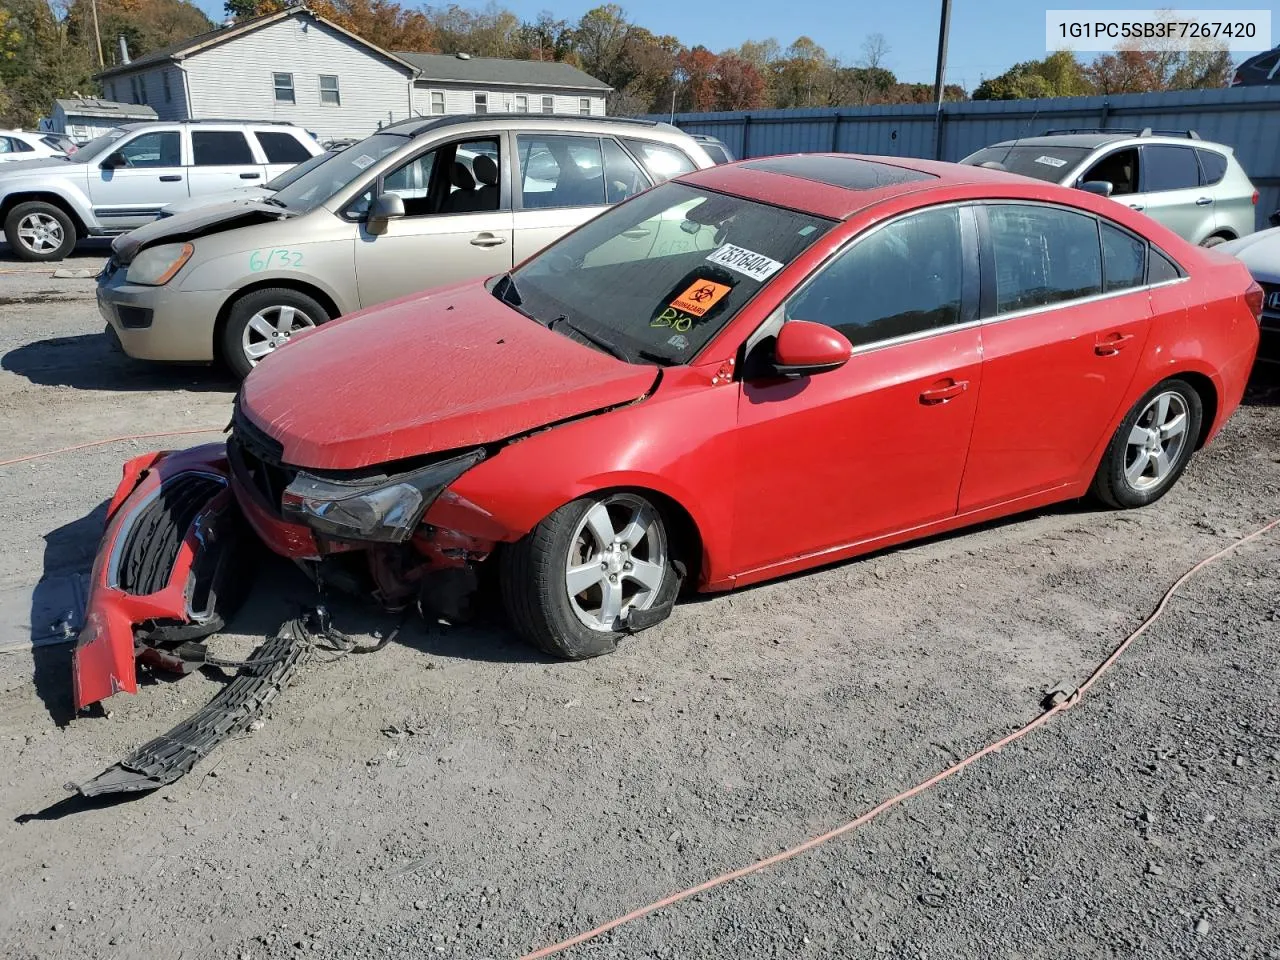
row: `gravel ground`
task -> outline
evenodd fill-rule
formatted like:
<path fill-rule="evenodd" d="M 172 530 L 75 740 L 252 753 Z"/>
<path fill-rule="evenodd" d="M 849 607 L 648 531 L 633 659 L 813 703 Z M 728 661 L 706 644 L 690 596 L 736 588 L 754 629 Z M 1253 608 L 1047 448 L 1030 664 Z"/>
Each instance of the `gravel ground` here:
<path fill-rule="evenodd" d="M 312 664 L 276 703 L 264 729 L 223 746 L 188 778 L 151 795 L 85 809 L 60 803 L 64 782 L 86 779 L 209 700 L 219 685 L 200 674 L 113 699 L 109 717 L 69 719 L 66 645 L 0 655 L 0 957 L 514 957 L 831 828 L 1036 716 L 1044 690 L 1065 679 L 1077 684 L 1149 611 L 1172 580 L 1196 560 L 1280 514 L 1280 374 L 1260 366 L 1247 404 L 1160 505 L 1122 514 L 1069 505 L 678 608 L 671 619 L 597 662 L 553 663 L 521 646 L 498 623 L 451 631 L 410 621 L 399 641 L 375 656 Z M 1280 786 L 1279 534 L 1206 570 L 1085 701 L 1042 730 L 857 832 L 771 870 L 690 900 L 570 952 L 585 957 L 1280 957 Z M 0 258 L 0 459 L 112 435 L 225 424 L 232 386 L 208 369 L 145 367 L 107 351 L 89 282 Z M 31 601 L 33 587 L 87 568 L 121 460 L 147 445 L 121 443 L 2 469 L 0 589 L 11 604 Z M 308 598 L 308 588 L 288 565 L 270 565 L 219 650 L 244 651 Z M 338 605 L 337 624 L 356 634 L 391 625 L 378 612 Z M 3 630 L 41 636 L 48 623 L 8 622 Z M 62 265 L 93 269 L 100 256 Z"/>

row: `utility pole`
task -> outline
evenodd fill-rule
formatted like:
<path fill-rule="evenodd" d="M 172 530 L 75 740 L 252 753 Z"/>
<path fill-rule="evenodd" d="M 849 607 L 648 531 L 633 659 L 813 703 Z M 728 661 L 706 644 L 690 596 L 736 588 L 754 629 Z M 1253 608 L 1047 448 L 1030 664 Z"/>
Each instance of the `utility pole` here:
<path fill-rule="evenodd" d="M 941 12 L 934 94 L 936 112 L 934 128 L 934 159 L 942 159 L 942 146 L 941 139 L 943 115 L 942 110 L 945 86 L 945 77 L 951 6 L 951 0 L 941 0 Z"/>
<path fill-rule="evenodd" d="M 100 68 L 105 68 L 105 62 L 102 48 L 98 16 L 96 0 L 91 0 L 91 5 L 98 56 Z"/>

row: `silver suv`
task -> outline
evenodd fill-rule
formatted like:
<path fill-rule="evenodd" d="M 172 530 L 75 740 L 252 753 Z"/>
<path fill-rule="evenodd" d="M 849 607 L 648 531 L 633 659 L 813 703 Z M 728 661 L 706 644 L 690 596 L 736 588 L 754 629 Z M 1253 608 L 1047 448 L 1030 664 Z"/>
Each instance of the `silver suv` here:
<path fill-rule="evenodd" d="M 290 124 L 269 122 L 195 121 L 188 122 L 124 124 L 80 147 L 72 156 L 8 163 L 0 166 L 0 216 L 11 251 L 22 260 L 57 261 L 68 255 L 80 237 L 117 235 L 155 219 L 164 206 L 177 200 L 266 181 L 322 151 L 314 136 Z"/>
<path fill-rule="evenodd" d="M 222 361 L 240 376 L 296 332 L 360 308 L 444 284 L 504 272 L 607 207 L 664 180 L 714 163 L 696 141 L 674 127 L 649 121 L 527 114 L 415 118 L 394 124 L 332 156 L 290 184 L 254 203 L 234 202 L 203 207 L 160 220 L 116 240 L 98 288 L 99 309 L 127 354 L 142 359 L 191 362 Z M 655 231 L 639 231 L 626 242 L 649 245 L 688 243 L 678 220 Z"/>
<path fill-rule="evenodd" d="M 1258 193 L 1234 156 L 1231 147 L 1201 140 L 1194 131 L 1174 132 L 1139 130 L 1083 130 L 1049 131 L 1047 135 L 1002 142 L 975 152 L 961 161 L 966 164 L 990 166 L 1066 186 L 1073 186 L 1107 196 L 1145 213 L 1193 243 L 1210 246 L 1254 232 Z"/>

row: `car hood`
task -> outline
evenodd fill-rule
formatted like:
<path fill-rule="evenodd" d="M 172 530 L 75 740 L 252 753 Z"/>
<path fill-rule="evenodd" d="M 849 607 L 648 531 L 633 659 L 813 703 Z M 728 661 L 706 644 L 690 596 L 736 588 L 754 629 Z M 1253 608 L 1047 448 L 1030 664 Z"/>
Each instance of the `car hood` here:
<path fill-rule="evenodd" d="M 1218 251 L 1232 255 L 1242 261 L 1256 278 L 1272 282 L 1280 283 L 1280 228 L 1273 228 L 1251 234 L 1243 238 L 1223 243 L 1215 247 Z"/>
<path fill-rule="evenodd" d="M 127 264 L 143 249 L 164 242 L 177 242 L 260 223 L 277 221 L 295 215 L 279 207 L 231 200 L 199 207 L 154 221 L 116 238 L 112 244 L 113 254 L 120 263 Z"/>
<path fill-rule="evenodd" d="M 45 157 L 28 160 L 10 161 L 0 164 L 0 185 L 11 178 L 37 177 L 47 175 L 51 169 L 55 169 L 59 175 L 85 176 L 86 164 L 80 161 L 55 157 Z"/>
<path fill-rule="evenodd" d="M 498 301 L 480 281 L 408 297 L 339 319 L 304 335 L 252 371 L 243 385 L 239 407 L 253 424 L 283 445 L 282 459 L 290 465 L 314 469 L 356 469 L 427 454 L 501 441 L 543 426 L 637 400 L 651 391 L 661 371 L 652 366 L 625 363 L 542 326 Z"/>
<path fill-rule="evenodd" d="M 270 195 L 274 192 L 261 186 L 252 186 L 232 189 L 176 201 L 161 208 L 169 215 L 185 214 L 198 209 L 202 210 L 214 205 L 234 202 L 239 205 L 259 200 L 263 197 Z"/>

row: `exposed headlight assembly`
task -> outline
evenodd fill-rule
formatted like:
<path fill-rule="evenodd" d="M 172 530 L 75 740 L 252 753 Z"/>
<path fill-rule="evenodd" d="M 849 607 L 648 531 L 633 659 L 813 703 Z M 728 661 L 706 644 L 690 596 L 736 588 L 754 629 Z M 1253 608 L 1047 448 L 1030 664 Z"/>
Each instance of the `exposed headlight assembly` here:
<path fill-rule="evenodd" d="M 190 258 L 194 252 L 194 245 L 189 243 L 181 243 L 163 244 L 141 250 L 128 266 L 126 280 L 130 283 L 159 286 L 168 283 Z"/>
<path fill-rule="evenodd" d="M 282 512 L 285 518 L 305 525 L 320 535 L 343 540 L 384 542 L 402 542 L 410 537 L 426 511 L 443 490 L 463 473 L 485 458 L 484 448 L 478 448 L 455 457 L 393 477 L 374 480 L 332 480 L 300 472 L 283 493 Z"/>

